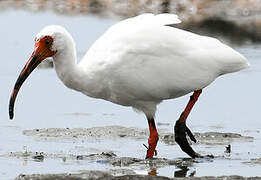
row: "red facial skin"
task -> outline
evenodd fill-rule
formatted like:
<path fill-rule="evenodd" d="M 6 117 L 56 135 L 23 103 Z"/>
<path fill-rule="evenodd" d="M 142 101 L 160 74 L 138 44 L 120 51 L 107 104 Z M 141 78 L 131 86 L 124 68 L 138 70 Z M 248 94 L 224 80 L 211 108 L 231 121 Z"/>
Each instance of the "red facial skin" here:
<path fill-rule="evenodd" d="M 44 60 L 48 57 L 51 57 L 55 55 L 57 51 L 53 51 L 51 48 L 53 43 L 53 38 L 50 36 L 46 36 L 40 39 L 35 42 L 34 50 L 31 56 L 25 65 L 18 78 L 13 89 L 10 100 L 9 105 L 9 115 L 10 119 L 13 119 L 14 113 L 13 113 L 15 101 L 16 98 L 20 88 L 24 82 L 33 70 Z"/>

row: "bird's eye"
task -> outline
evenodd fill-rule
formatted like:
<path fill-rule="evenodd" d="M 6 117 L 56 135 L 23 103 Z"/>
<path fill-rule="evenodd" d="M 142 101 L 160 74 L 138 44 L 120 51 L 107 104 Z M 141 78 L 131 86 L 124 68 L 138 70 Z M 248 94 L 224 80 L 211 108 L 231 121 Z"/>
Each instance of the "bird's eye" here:
<path fill-rule="evenodd" d="M 51 43 L 51 42 L 48 38 L 46 41 L 45 39 L 45 44 L 48 45 L 52 44 Z"/>

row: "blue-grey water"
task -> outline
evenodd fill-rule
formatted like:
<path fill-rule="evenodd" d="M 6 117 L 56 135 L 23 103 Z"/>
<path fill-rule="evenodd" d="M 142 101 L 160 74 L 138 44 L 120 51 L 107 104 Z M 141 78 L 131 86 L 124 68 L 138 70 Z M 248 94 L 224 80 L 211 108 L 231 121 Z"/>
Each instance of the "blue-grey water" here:
<path fill-rule="evenodd" d="M 95 40 L 109 27 L 117 21 L 117 19 L 109 19 L 92 16 L 69 16 L 57 15 L 50 12 L 34 13 L 17 10 L 0 11 L 0 50 L 1 54 L 0 77 L 0 155 L 17 151 L 23 151 L 24 147 L 32 151 L 42 151 L 52 153 L 61 152 L 80 153 L 72 143 L 39 142 L 23 135 L 22 131 L 26 129 L 54 127 L 69 128 L 82 127 L 86 128 L 96 126 L 119 125 L 129 127 L 147 128 L 147 123 L 143 115 L 137 114 L 130 108 L 117 105 L 101 100 L 93 99 L 85 96 L 80 93 L 67 89 L 57 77 L 54 69 L 38 69 L 33 72 L 24 84 L 19 93 L 16 103 L 14 120 L 10 121 L 8 117 L 8 106 L 10 94 L 17 77 L 32 52 L 34 44 L 34 37 L 40 29 L 49 24 L 58 24 L 64 26 L 72 35 L 76 43 L 79 60 Z M 251 68 L 240 72 L 226 75 L 219 78 L 204 90 L 199 100 L 188 119 L 188 124 L 192 131 L 197 132 L 217 131 L 222 132 L 232 132 L 255 137 L 254 142 L 242 143 L 234 143 L 233 147 L 235 154 L 231 160 L 217 159 L 212 162 L 205 162 L 196 164 L 191 171 L 196 171 L 196 176 L 215 175 L 213 176 L 226 175 L 261 176 L 261 165 L 248 165 L 241 163 L 254 158 L 261 158 L 261 138 L 260 134 L 261 120 L 260 102 L 261 96 L 261 87 L 260 83 L 261 75 L 261 46 L 250 46 L 234 47 L 238 51 L 245 55 L 251 64 Z M 65 163 L 60 160 L 46 160 L 42 162 L 28 161 L 21 159 L 0 158 L 0 179 L 12 179 L 19 174 L 71 172 L 87 169 L 103 170 L 109 167 L 103 164 L 95 164 L 83 161 L 79 162 L 70 161 Z M 81 143 L 77 145 L 95 149 L 113 150 L 119 156 L 126 156 L 144 158 L 145 152 L 142 142 L 128 141 L 114 142 L 113 140 L 95 143 Z M 189 96 L 173 100 L 165 101 L 158 107 L 157 122 L 173 124 L 184 108 Z M 160 142 L 158 146 L 159 157 L 166 157 L 170 159 L 181 157 L 188 157 L 176 146 L 168 146 Z M 199 151 L 221 154 L 224 149 L 219 148 L 210 148 L 203 145 L 194 148 Z M 165 167 L 157 170 L 158 174 L 173 177 L 174 167 Z M 147 174 L 147 168 L 136 170 L 141 174 Z M 173 125 L 164 127 L 171 131 Z M 94 150 L 91 150 L 87 152 L 98 153 Z"/>

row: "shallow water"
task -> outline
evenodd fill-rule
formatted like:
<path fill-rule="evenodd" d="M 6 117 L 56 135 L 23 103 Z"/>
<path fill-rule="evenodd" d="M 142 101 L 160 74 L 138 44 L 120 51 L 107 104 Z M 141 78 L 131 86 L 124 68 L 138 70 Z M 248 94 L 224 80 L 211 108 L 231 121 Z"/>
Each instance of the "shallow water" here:
<path fill-rule="evenodd" d="M 141 145 L 147 141 L 141 140 L 133 140 L 123 139 L 119 141 L 107 140 L 94 142 L 53 142 L 37 141 L 32 138 L 23 135 L 22 131 L 26 129 L 55 127 L 64 128 L 91 127 L 98 126 L 119 125 L 127 127 L 147 128 L 147 123 L 143 115 L 139 115 L 133 112 L 131 108 L 123 107 L 101 100 L 93 99 L 66 88 L 57 77 L 53 69 L 37 69 L 28 79 L 20 91 L 16 103 L 14 121 L 9 121 L 8 116 L 8 104 L 11 91 L 18 75 L 32 51 L 34 36 L 42 27 L 48 24 L 59 24 L 66 27 L 74 38 L 77 46 L 77 53 L 80 59 L 91 44 L 111 25 L 118 20 L 99 18 L 92 16 L 58 16 L 50 12 L 33 13 L 15 10 L 0 12 L 0 27 L 1 41 L 0 46 L 2 59 L 0 69 L 0 80 L 1 84 L 0 93 L 0 155 L 18 151 L 22 152 L 26 150 L 50 153 L 69 153 L 80 154 L 99 153 L 103 151 L 113 151 L 119 156 L 144 158 L 146 149 Z M 201 161 L 188 168 L 187 176 L 195 172 L 195 176 L 205 176 L 210 175 L 214 176 L 227 175 L 261 176 L 261 164 L 253 165 L 241 163 L 261 156 L 261 140 L 260 131 L 261 123 L 260 119 L 261 113 L 259 104 L 261 88 L 260 84 L 261 70 L 261 55 L 259 46 L 247 46 L 243 47 L 233 47 L 247 57 L 252 67 L 243 71 L 221 77 L 204 90 L 188 121 L 188 126 L 195 132 L 205 132 L 212 131 L 237 133 L 254 137 L 254 142 L 232 142 L 232 155 L 228 158 L 217 158 L 212 161 Z M 65 162 L 61 159 L 49 159 L 39 162 L 24 158 L 0 158 L 0 179 L 12 179 L 19 174 L 73 172 L 81 170 L 99 170 L 115 168 L 103 163 L 88 161 L 81 161 L 69 160 Z M 170 126 L 158 126 L 172 132 L 172 125 L 182 111 L 190 96 L 186 96 L 178 99 L 166 101 L 159 106 L 157 116 L 157 122 L 170 123 Z M 172 159 L 187 157 L 177 146 L 170 146 L 160 142 L 158 146 L 158 157 Z M 212 153 L 216 155 L 222 155 L 226 147 L 222 146 L 194 145 L 195 150 L 199 152 Z M 157 174 L 172 177 L 179 168 L 174 166 L 165 166 L 157 169 Z M 138 174 L 147 174 L 151 170 L 149 166 L 133 167 Z"/>

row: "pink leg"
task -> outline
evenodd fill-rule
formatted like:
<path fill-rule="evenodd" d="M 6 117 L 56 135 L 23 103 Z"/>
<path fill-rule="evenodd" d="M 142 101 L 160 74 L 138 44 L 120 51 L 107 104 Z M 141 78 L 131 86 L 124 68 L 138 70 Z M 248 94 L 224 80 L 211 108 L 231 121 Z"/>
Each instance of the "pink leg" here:
<path fill-rule="evenodd" d="M 149 147 L 147 151 L 146 158 L 146 159 L 149 158 L 153 158 L 153 156 L 154 156 L 157 144 L 159 137 L 158 139 L 158 134 L 155 123 L 154 118 L 147 118 L 149 126 L 150 135 L 148 141 Z"/>
<path fill-rule="evenodd" d="M 182 122 L 186 122 L 186 120 L 192 109 L 194 105 L 198 99 L 198 98 L 202 92 L 202 90 L 197 90 L 196 92 L 195 90 L 192 96 L 190 96 L 190 99 L 185 109 L 181 115 L 180 116 L 179 121 Z"/>
<path fill-rule="evenodd" d="M 194 141 L 196 144 L 196 140 L 194 136 L 187 126 L 186 125 L 186 120 L 194 105 L 198 99 L 202 91 L 203 90 L 197 90 L 196 92 L 195 90 L 192 96 L 190 96 L 190 99 L 185 109 L 181 115 L 180 116 L 179 120 L 178 121 L 177 120 L 174 128 L 175 134 L 175 140 L 179 145 L 182 150 L 186 153 L 193 158 L 198 157 L 202 157 L 197 153 L 195 152 L 189 144 L 187 140 L 186 135 L 188 135 L 192 141 Z"/>

